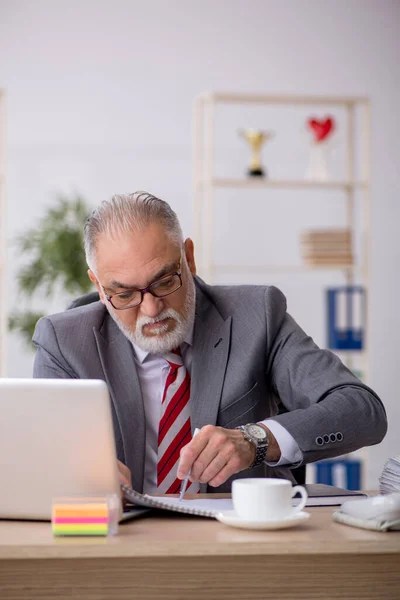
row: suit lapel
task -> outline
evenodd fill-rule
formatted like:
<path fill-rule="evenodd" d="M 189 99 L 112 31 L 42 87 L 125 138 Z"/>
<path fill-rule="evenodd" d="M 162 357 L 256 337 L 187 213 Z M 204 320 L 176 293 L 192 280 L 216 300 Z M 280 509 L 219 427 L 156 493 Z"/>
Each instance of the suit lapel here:
<path fill-rule="evenodd" d="M 122 439 L 123 451 L 125 458 L 125 463 L 131 469 L 133 489 L 142 493 L 144 474 L 145 438 L 145 416 L 140 384 L 135 365 L 132 346 L 125 336 L 121 333 L 110 317 L 106 317 L 101 331 L 94 330 L 95 337 L 102 366 L 113 404 Z"/>
<path fill-rule="evenodd" d="M 132 346 L 110 317 L 106 316 L 103 326 L 100 330 L 94 330 L 95 337 L 101 363 L 112 401 L 116 420 L 121 434 L 125 463 L 131 469 L 133 489 L 143 492 L 145 448 L 145 413 L 139 378 L 136 370 Z M 231 332 L 231 317 L 224 319 L 197 284 L 196 303 L 196 319 L 194 328 L 191 379 L 191 396 L 190 400 L 192 429 L 209 424 L 216 424 L 229 353 Z"/>
<path fill-rule="evenodd" d="M 201 427 L 207 424 L 215 425 L 216 423 L 229 352 L 231 331 L 231 317 L 224 319 L 198 286 L 197 290 L 196 315 L 193 343 L 193 353 L 191 375 L 191 416 L 192 428 Z"/>

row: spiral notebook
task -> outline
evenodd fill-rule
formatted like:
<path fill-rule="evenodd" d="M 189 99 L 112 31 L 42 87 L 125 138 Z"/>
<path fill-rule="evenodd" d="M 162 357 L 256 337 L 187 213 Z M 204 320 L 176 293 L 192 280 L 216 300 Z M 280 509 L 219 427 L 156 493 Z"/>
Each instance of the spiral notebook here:
<path fill-rule="evenodd" d="M 234 509 L 231 498 L 213 498 L 211 493 L 208 498 L 185 498 L 181 500 L 175 497 L 168 497 L 154 496 L 140 493 L 127 486 L 121 485 L 122 489 L 126 498 L 133 504 L 139 506 L 166 510 L 199 516 L 215 518 L 217 513 Z M 309 484 L 305 486 L 308 494 L 307 506 L 337 506 L 349 499 L 353 499 L 357 497 L 367 497 L 362 492 L 346 490 L 345 489 L 323 484 Z M 298 503 L 300 499 L 294 498 L 293 505 Z"/>
<path fill-rule="evenodd" d="M 192 499 L 184 498 L 180 501 L 177 497 L 169 497 L 153 496 L 145 494 L 141 494 L 122 484 L 122 489 L 127 500 L 129 500 L 132 504 L 144 507 L 160 509 L 200 516 L 214 518 L 217 513 L 227 510 L 232 510 L 232 500 L 229 498 L 219 499 L 221 498 L 196 498 Z"/>

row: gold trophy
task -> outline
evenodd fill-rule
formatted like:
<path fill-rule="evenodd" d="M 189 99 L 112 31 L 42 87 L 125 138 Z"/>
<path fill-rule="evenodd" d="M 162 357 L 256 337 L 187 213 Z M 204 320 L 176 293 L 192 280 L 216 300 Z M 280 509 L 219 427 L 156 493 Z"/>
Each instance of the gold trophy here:
<path fill-rule="evenodd" d="M 270 131 L 263 131 L 255 129 L 244 129 L 239 131 L 239 135 L 247 140 L 251 147 L 251 157 L 247 175 L 251 177 L 263 177 L 267 175 L 261 164 L 261 148 L 264 142 L 272 138 L 274 134 Z"/>

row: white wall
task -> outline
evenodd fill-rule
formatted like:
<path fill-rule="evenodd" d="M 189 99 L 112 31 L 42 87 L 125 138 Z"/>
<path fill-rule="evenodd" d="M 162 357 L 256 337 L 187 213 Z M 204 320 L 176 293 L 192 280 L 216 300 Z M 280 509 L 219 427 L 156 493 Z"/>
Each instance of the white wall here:
<path fill-rule="evenodd" d="M 384 442 L 370 452 L 368 486 L 374 487 L 386 456 L 400 452 L 398 440 L 400 413 L 397 389 L 397 343 L 400 327 L 397 305 L 399 290 L 399 247 L 397 232 L 400 213 L 398 167 L 399 157 L 400 121 L 398 117 L 400 77 L 398 68 L 400 3 L 395 0 L 213 0 L 130 0 L 34 0 L 0 0 L 0 87 L 8 89 L 9 208 L 8 223 L 9 240 L 32 225 L 54 198 L 54 192 L 79 190 L 94 206 L 112 193 L 146 189 L 168 200 L 179 214 L 186 233 L 193 234 L 192 211 L 191 114 L 193 97 L 206 90 L 362 95 L 370 96 L 373 104 L 373 202 L 372 281 L 370 296 L 372 311 L 371 349 L 372 353 L 371 383 L 385 401 L 390 421 L 390 431 Z M 285 283 L 291 312 L 308 331 L 315 317 L 304 298 L 304 279 Z M 9 375 L 30 376 L 32 357 L 14 335 L 9 335 Z M 15 303 L 15 277 L 19 259 L 10 244 L 8 271 L 9 308 Z M 274 206 L 265 202 L 256 218 L 272 219 Z M 247 247 L 255 244 L 251 235 L 242 230 L 241 243 Z M 46 307 L 50 310 L 62 309 L 66 300 L 61 298 Z M 320 341 L 320 325 L 310 332 Z"/>

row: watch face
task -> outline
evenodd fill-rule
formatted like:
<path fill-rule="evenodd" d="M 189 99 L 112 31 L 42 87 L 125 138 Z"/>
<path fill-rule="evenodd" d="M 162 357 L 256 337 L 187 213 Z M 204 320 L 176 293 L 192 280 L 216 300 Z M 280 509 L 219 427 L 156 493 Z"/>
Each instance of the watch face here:
<path fill-rule="evenodd" d="M 249 434 L 255 438 L 259 440 L 263 440 L 266 439 L 267 435 L 266 431 L 260 426 L 256 424 L 250 424 L 247 429 Z"/>

